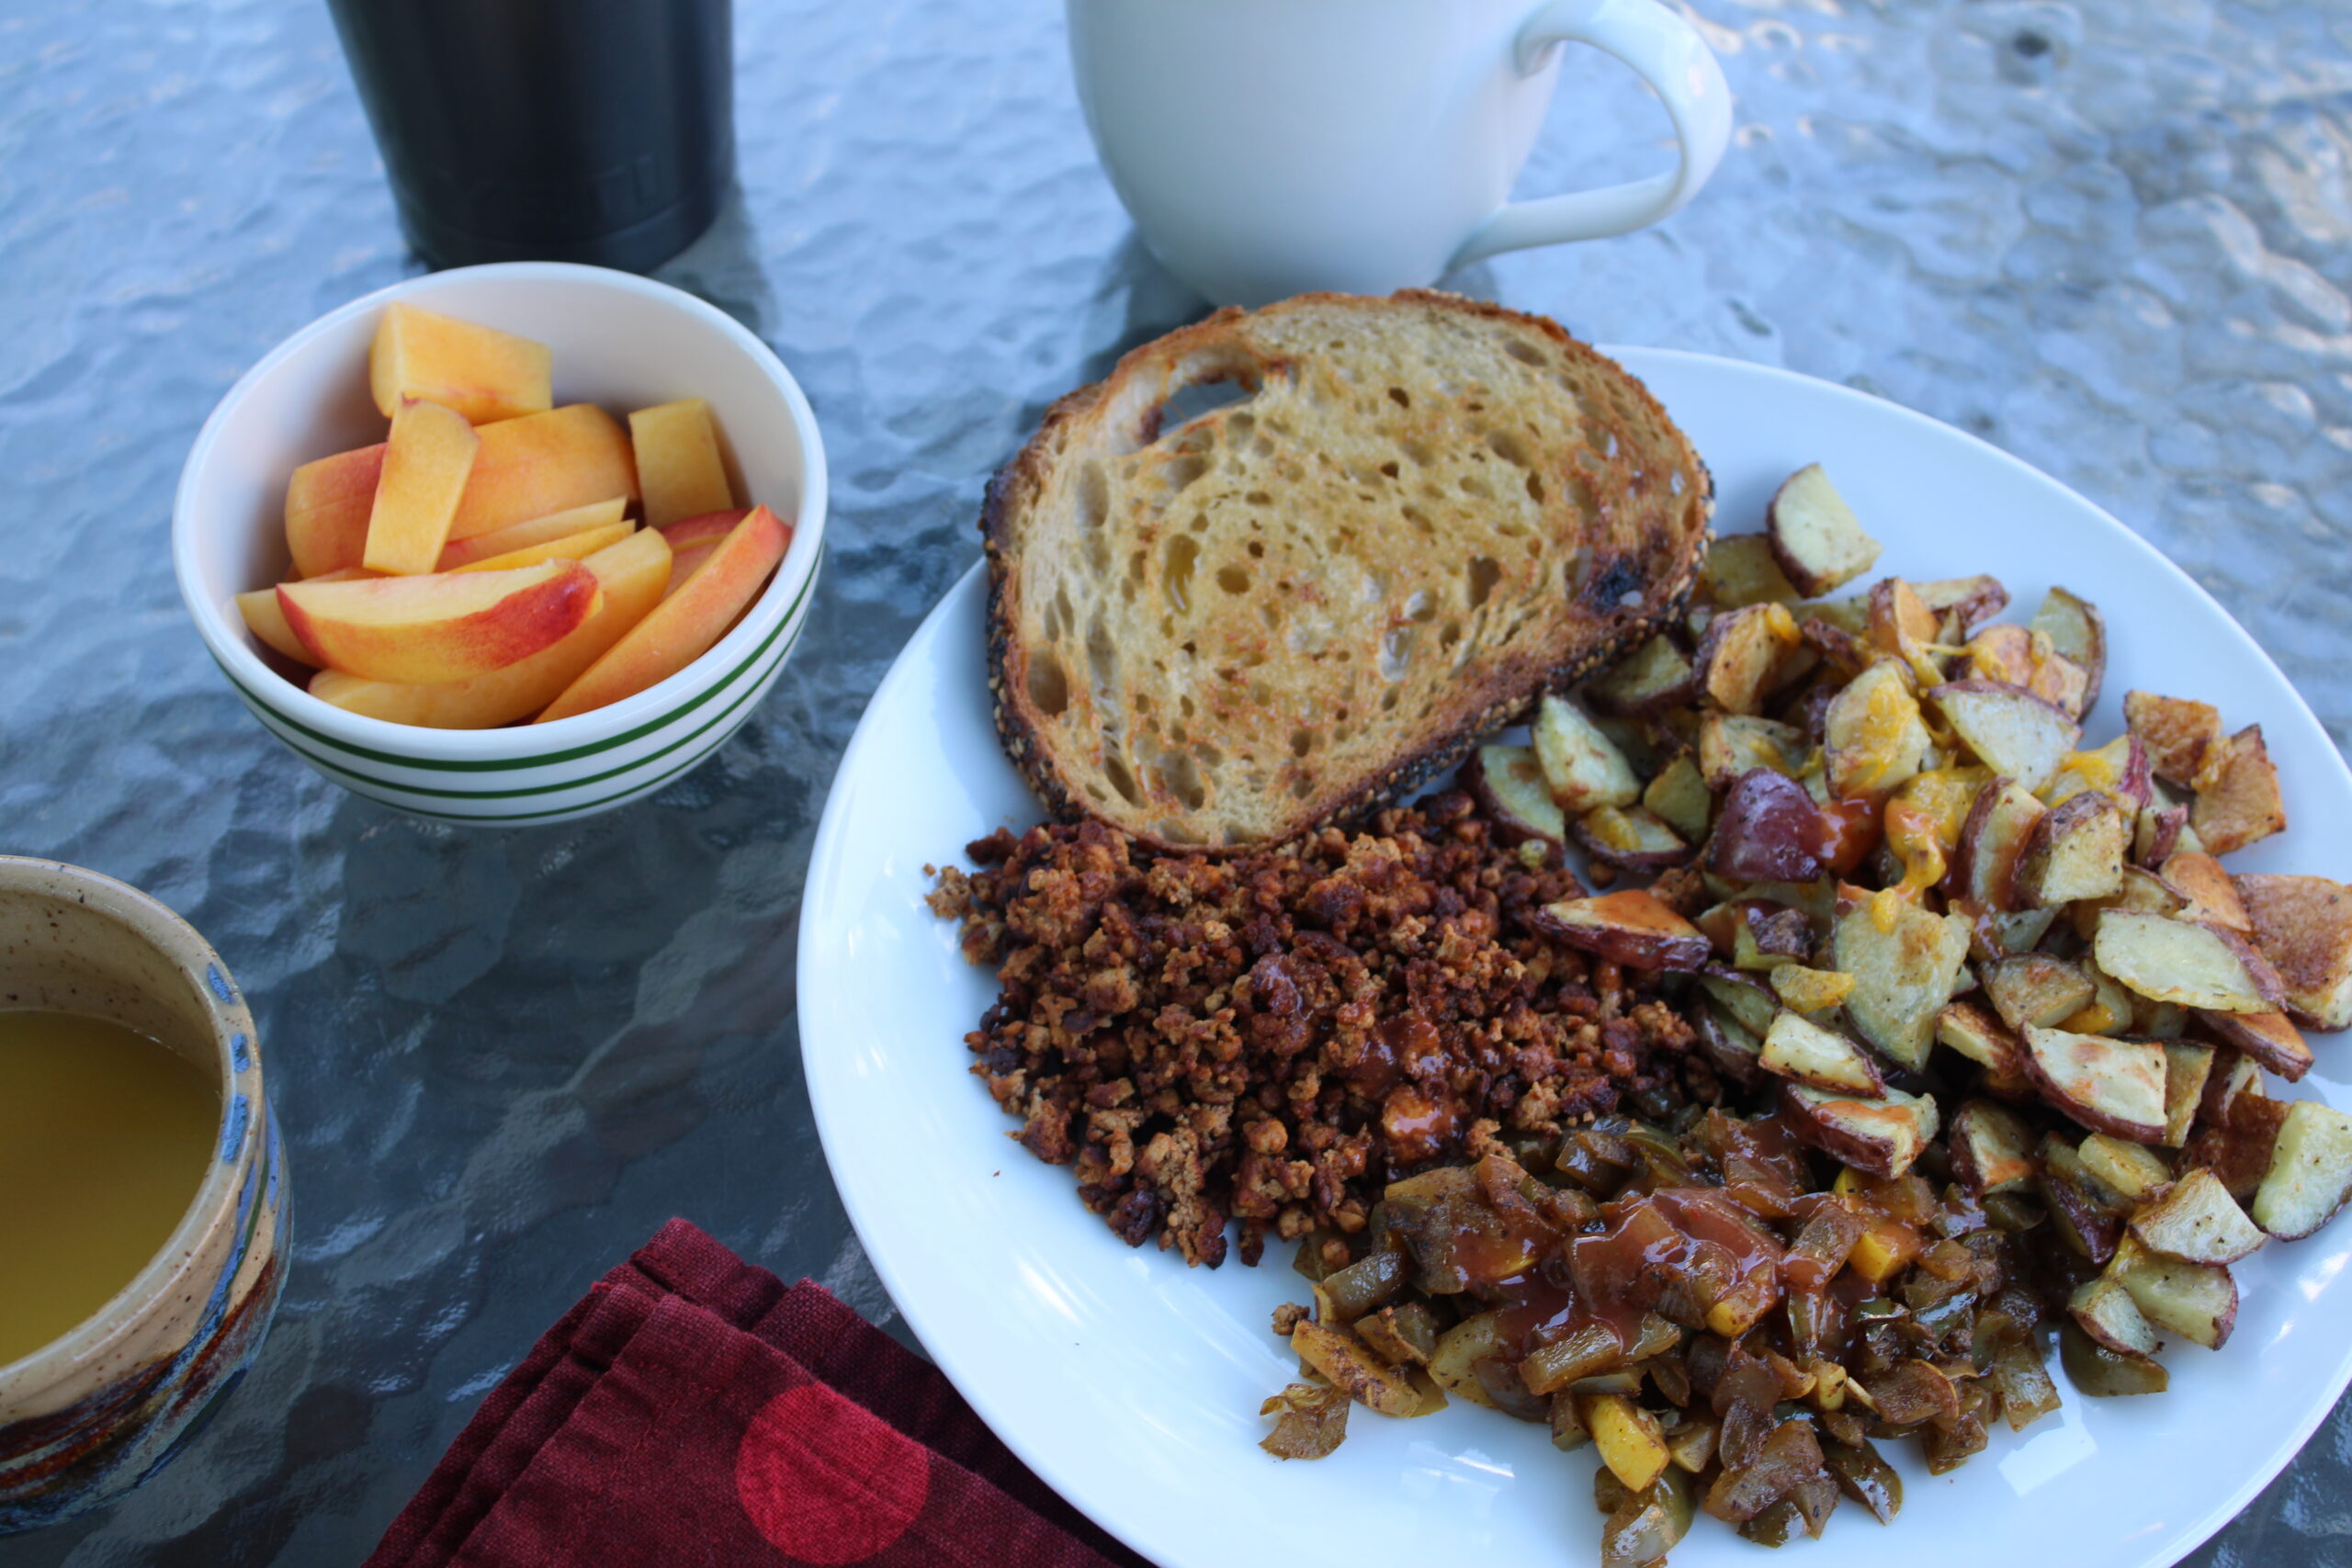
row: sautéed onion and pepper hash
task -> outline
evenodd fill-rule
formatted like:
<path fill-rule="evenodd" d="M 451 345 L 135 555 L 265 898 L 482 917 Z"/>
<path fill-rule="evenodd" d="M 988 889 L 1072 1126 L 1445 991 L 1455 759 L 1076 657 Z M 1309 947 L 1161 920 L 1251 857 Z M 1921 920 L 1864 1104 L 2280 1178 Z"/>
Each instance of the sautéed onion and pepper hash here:
<path fill-rule="evenodd" d="M 1879 580 L 1860 595 L 1824 597 L 1869 573 L 1880 549 L 1815 465 L 1775 495 L 1764 532 L 1713 540 L 1685 617 L 1569 696 L 1544 696 L 1525 743 L 1479 747 L 1450 792 L 1287 845 L 1227 856 L 1156 854 L 1099 823 L 1041 828 L 971 845 L 977 872 L 944 871 L 933 908 L 963 921 L 967 955 L 999 966 L 1001 994 L 969 1041 L 980 1074 L 1038 1157 L 1076 1166 L 1081 1197 L 1124 1237 L 1217 1265 L 1233 1220 L 1250 1264 L 1270 1235 L 1293 1241 L 1307 1299 L 1275 1312 L 1301 1376 L 1264 1402 L 1270 1453 L 1314 1460 L 1340 1446 L 1352 1406 L 1410 1419 L 1461 1399 L 1545 1427 L 1561 1450 L 1592 1447 L 1604 1568 L 1658 1563 L 1703 1511 L 1764 1545 L 1821 1532 L 1842 1499 L 1890 1522 L 1903 1485 L 1877 1445 L 1914 1438 L 1938 1474 L 2058 1408 L 2049 1349 L 2088 1397 L 2161 1393 L 2165 1337 L 2220 1350 L 2238 1311 L 2232 1263 L 2324 1225 L 2352 1195 L 2352 1116 L 2270 1092 L 2313 1064 L 2304 1032 L 2352 1024 L 2352 889 L 2322 876 L 2227 872 L 2220 858 L 2285 829 L 2286 808 L 2260 733 L 2193 699 L 2129 692 L 2122 735 L 2085 742 L 2106 667 L 2106 624 L 2094 603 L 2057 587 L 2020 623 L 1998 579 Z"/>

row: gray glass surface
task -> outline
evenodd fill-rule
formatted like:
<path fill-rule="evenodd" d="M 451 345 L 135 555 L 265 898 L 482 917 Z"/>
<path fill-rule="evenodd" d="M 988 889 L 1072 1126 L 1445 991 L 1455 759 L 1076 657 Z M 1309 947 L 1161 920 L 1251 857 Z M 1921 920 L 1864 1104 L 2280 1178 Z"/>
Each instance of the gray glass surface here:
<path fill-rule="evenodd" d="M 815 403 L 835 474 L 828 570 L 808 637 L 763 708 L 715 761 L 650 801 L 581 824 L 500 833 L 429 826 L 346 796 L 267 739 L 228 692 L 181 611 L 165 544 L 178 465 L 208 410 L 246 366 L 319 312 L 413 271 L 323 6 L 294 0 L 0 0 L 0 849 L 80 862 L 151 890 L 195 922 L 227 957 L 257 1008 L 293 1164 L 295 1251 L 284 1307 L 262 1360 L 215 1426 L 154 1484 L 96 1517 L 0 1545 L 0 1565 L 351 1563 L 362 1556 L 488 1390 L 592 1279 L 677 1213 L 787 1277 L 812 1275 L 885 1324 L 892 1315 L 828 1181 L 799 1072 L 792 965 L 802 872 L 831 771 L 868 694 L 925 608 L 974 560 L 980 487 L 1053 398 L 1201 308 L 1146 256 L 1095 165 L 1078 114 L 1053 0 L 741 1 L 738 7 L 740 191 L 716 230 L 662 275 L 730 310 L 775 346 Z M 1981 434 L 2073 484 L 2178 559 L 2256 633 L 2343 743 L 2352 729 L 2352 7 L 2245 0 L 1699 0 L 1739 101 L 1740 130 L 1713 186 L 1665 227 L 1620 241 L 1509 257 L 1453 280 L 1600 340 L 1691 348 L 1782 365 L 1876 392 Z M 2294 1465 L 2197 1562 L 2352 1563 L 2352 1425 L 2342 1408 Z M 1664 164 L 1665 117 L 1620 68 L 1573 58 L 1523 195 L 1628 176 Z"/>

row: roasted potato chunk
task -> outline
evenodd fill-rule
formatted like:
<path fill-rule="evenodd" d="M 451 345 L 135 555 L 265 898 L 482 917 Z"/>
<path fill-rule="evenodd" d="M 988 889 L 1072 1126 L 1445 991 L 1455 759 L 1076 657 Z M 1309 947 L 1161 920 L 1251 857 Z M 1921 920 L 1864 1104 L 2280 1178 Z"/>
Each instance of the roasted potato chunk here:
<path fill-rule="evenodd" d="M 1623 717 L 1645 717 L 1688 701 L 1695 685 L 1693 661 L 1668 637 L 1655 636 L 1598 677 L 1584 684 L 1584 695 L 1600 712 Z"/>
<path fill-rule="evenodd" d="M 2205 703 L 2132 690 L 2123 698 L 2126 725 L 2146 746 L 2154 776 L 2185 788 L 2192 786 L 2199 775 L 2208 748 L 2222 739 L 2220 710 Z"/>
<path fill-rule="evenodd" d="M 1755 716 L 1777 683 L 1779 672 L 1802 642 L 1798 627 L 1786 607 L 1777 603 L 1765 603 L 1721 614 L 1711 620 L 1694 660 L 1696 690 L 1724 713 Z"/>
<path fill-rule="evenodd" d="M 2038 792 L 2050 783 L 2080 738 L 2080 727 L 2069 713 L 2029 692 L 1996 682 L 1972 680 L 1944 684 L 1928 691 L 1924 696 L 1980 761 L 2018 782 L 2030 792 Z"/>
<path fill-rule="evenodd" d="M 1789 580 L 1775 557 L 1770 539 L 1763 534 L 1728 535 L 1711 541 L 1702 563 L 1694 596 L 1724 611 L 1768 602 L 1792 603 L 1804 597 Z"/>
<path fill-rule="evenodd" d="M 2226 1266 L 2259 1249 L 2266 1236 L 2210 1170 L 2192 1167 L 2177 1182 L 2133 1215 L 2128 1229 L 2143 1246 L 2154 1251 L 2190 1262 Z"/>
<path fill-rule="evenodd" d="M 1699 929 L 1645 890 L 1631 889 L 1587 898 L 1562 901 L 1544 908 L 1530 922 L 1560 942 L 1636 968 L 1695 971 L 1706 964 L 1713 951 L 1707 938 Z"/>
<path fill-rule="evenodd" d="M 1890 792 L 1921 771 L 1934 745 L 1923 721 L 1909 674 L 1900 660 L 1881 659 L 1841 690 L 1829 705 L 1825 716 L 1824 745 L 1827 789 L 1839 797 Z"/>
<path fill-rule="evenodd" d="M 2208 748 L 2199 772 L 2189 823 L 2206 853 L 2225 855 L 2286 829 L 2287 818 L 2276 769 L 2267 756 L 2258 724 Z"/>
<path fill-rule="evenodd" d="M 2109 911 L 2099 921 L 2093 949 L 2098 966 L 2130 988 L 2152 999 L 2219 1011 L 2252 1013 L 2274 1010 L 2284 998 L 2281 978 L 2251 942 L 2222 926 L 2153 914 L 2118 909 Z"/>
<path fill-rule="evenodd" d="M 1867 533 L 1818 463 L 1798 470 L 1781 485 L 1767 510 L 1767 530 L 1772 554 L 1788 580 L 1804 598 L 1817 597 L 1858 578 L 1870 570 L 1881 554 L 1880 543 Z"/>
<path fill-rule="evenodd" d="M 2252 873 L 2234 879 L 2234 886 L 2248 920 L 2256 946 L 2280 978 L 2285 1010 L 2307 1027 L 2330 1032 L 2352 1026 L 2352 886 L 2321 876 Z"/>
<path fill-rule="evenodd" d="M 2103 617 L 2096 605 L 2062 587 L 2052 586 L 2030 623 L 2030 630 L 2045 635 L 2056 651 L 2086 672 L 2086 686 L 2074 711 L 2078 718 L 2095 705 L 2101 689 L 2106 660 L 2106 637 Z"/>
<path fill-rule="evenodd" d="M 1567 836 L 1567 818 L 1553 795 L 1532 746 L 1487 745 L 1479 747 L 1460 773 L 1460 783 L 1495 823 L 1503 843 L 1516 844 L 1532 840 L 1544 844 L 1555 863 Z"/>
<path fill-rule="evenodd" d="M 1639 798 L 1642 786 L 1623 751 L 1580 710 L 1555 693 L 1544 695 L 1531 728 L 1538 763 L 1555 799 L 1566 814 L 1576 816 L 1600 807 L 1630 805 Z"/>
<path fill-rule="evenodd" d="M 1830 966 L 1854 976 L 1854 987 L 1846 1003 L 1849 1019 L 1861 1037 L 1900 1066 L 1915 1069 L 1924 1065 L 1934 1036 L 1938 1014 L 1953 993 L 1969 949 L 1970 923 L 1960 916 L 1938 916 L 1900 901 L 1885 911 L 1874 897 L 1836 920 L 1830 941 Z"/>
<path fill-rule="evenodd" d="M 2287 1111 L 2274 1142 L 2268 1168 L 2254 1198 L 2251 1212 L 2254 1222 L 2270 1235 L 2290 1240 L 2312 1234 L 2335 1215 L 2352 1197 L 2352 1117 L 2317 1100 L 2296 1101 Z"/>
<path fill-rule="evenodd" d="M 2155 1143 L 2164 1136 L 2166 1061 L 2161 1045 L 2029 1026 L 2023 1030 L 2026 1068 L 2046 1098 L 2065 1114 L 2088 1128 L 2137 1143 Z"/>
<path fill-rule="evenodd" d="M 1826 1091 L 1874 1098 L 1884 1089 L 1883 1077 L 1866 1052 L 1854 1042 L 1792 1011 L 1782 1011 L 1775 1018 L 1763 1041 L 1759 1065 L 1767 1071 Z"/>

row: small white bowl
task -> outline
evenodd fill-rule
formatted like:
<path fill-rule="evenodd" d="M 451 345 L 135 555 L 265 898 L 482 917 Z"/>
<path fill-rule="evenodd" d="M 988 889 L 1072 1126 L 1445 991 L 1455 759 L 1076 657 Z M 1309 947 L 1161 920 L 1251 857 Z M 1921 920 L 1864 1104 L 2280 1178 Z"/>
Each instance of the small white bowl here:
<path fill-rule="evenodd" d="M 200 637 L 235 690 L 268 730 L 325 776 L 360 795 L 422 816 L 469 823 L 530 825 L 590 815 L 655 791 L 703 761 L 745 720 L 781 668 L 806 621 L 820 569 L 827 497 L 826 466 L 817 423 L 799 387 L 764 343 L 719 310 L 680 290 L 631 274 L 563 263 L 514 263 L 456 269 L 413 278 L 343 306 L 297 333 L 245 373 L 211 413 L 188 456 L 175 500 L 173 533 L 175 572 Z M 300 463 L 381 440 L 386 423 L 368 395 L 367 353 L 382 308 L 399 299 L 548 343 L 553 352 L 556 404 L 594 401 L 616 415 L 686 397 L 707 399 L 733 461 L 740 497 L 767 505 L 796 530 L 778 571 L 739 624 L 705 655 L 670 679 L 608 706 L 550 723 L 482 730 L 438 730 L 356 716 L 310 696 L 249 634 L 232 600 L 238 592 L 283 581 L 289 568 L 282 521 L 287 479 Z"/>

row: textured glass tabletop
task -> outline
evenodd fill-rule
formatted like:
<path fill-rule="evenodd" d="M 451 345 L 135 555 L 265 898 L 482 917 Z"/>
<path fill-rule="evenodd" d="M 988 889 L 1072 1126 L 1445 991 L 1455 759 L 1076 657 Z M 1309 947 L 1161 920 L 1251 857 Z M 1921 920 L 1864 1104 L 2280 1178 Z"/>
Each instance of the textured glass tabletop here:
<path fill-rule="evenodd" d="M 976 558 L 980 487 L 1051 399 L 1202 308 L 1144 254 L 1093 162 L 1069 83 L 1054 0 L 744 0 L 737 6 L 740 192 L 716 230 L 662 275 L 729 310 L 775 346 L 815 403 L 835 474 L 828 570 L 808 637 L 760 712 L 712 762 L 650 801 L 577 825 L 495 833 L 425 825 L 345 795 L 267 739 L 229 693 L 181 612 L 165 542 L 178 465 L 212 402 L 266 349 L 322 310 L 413 271 L 323 6 L 288 0 L 0 0 L 0 850 L 80 862 L 155 892 L 218 945 L 258 1009 L 297 1190 L 293 1268 L 277 1329 L 254 1373 L 202 1439 L 144 1492 L 91 1519 L 0 1544 L 0 1568 L 66 1563 L 339 1564 L 360 1558 L 486 1392 L 595 1275 L 678 1213 L 786 1277 L 814 1275 L 878 1322 L 893 1318 L 828 1181 L 799 1072 L 792 968 L 801 878 L 829 778 L 869 692 L 927 606 Z M 2207 585 L 2279 660 L 2342 744 L 2352 728 L 2352 6 L 2244 0 L 1697 0 L 1739 101 L 1739 131 L 1713 186 L 1663 228 L 1617 241 L 1503 258 L 1452 286 L 1556 316 L 1582 336 L 1765 360 L 1873 391 L 1974 432 L 2053 473 L 2137 528 Z M 1665 115 L 1611 62 L 1575 57 L 1522 192 L 1536 195 L 1665 166 Z M 2352 1424 L 2342 1408 L 2291 1469 L 2194 1562 L 2352 1563 Z"/>

